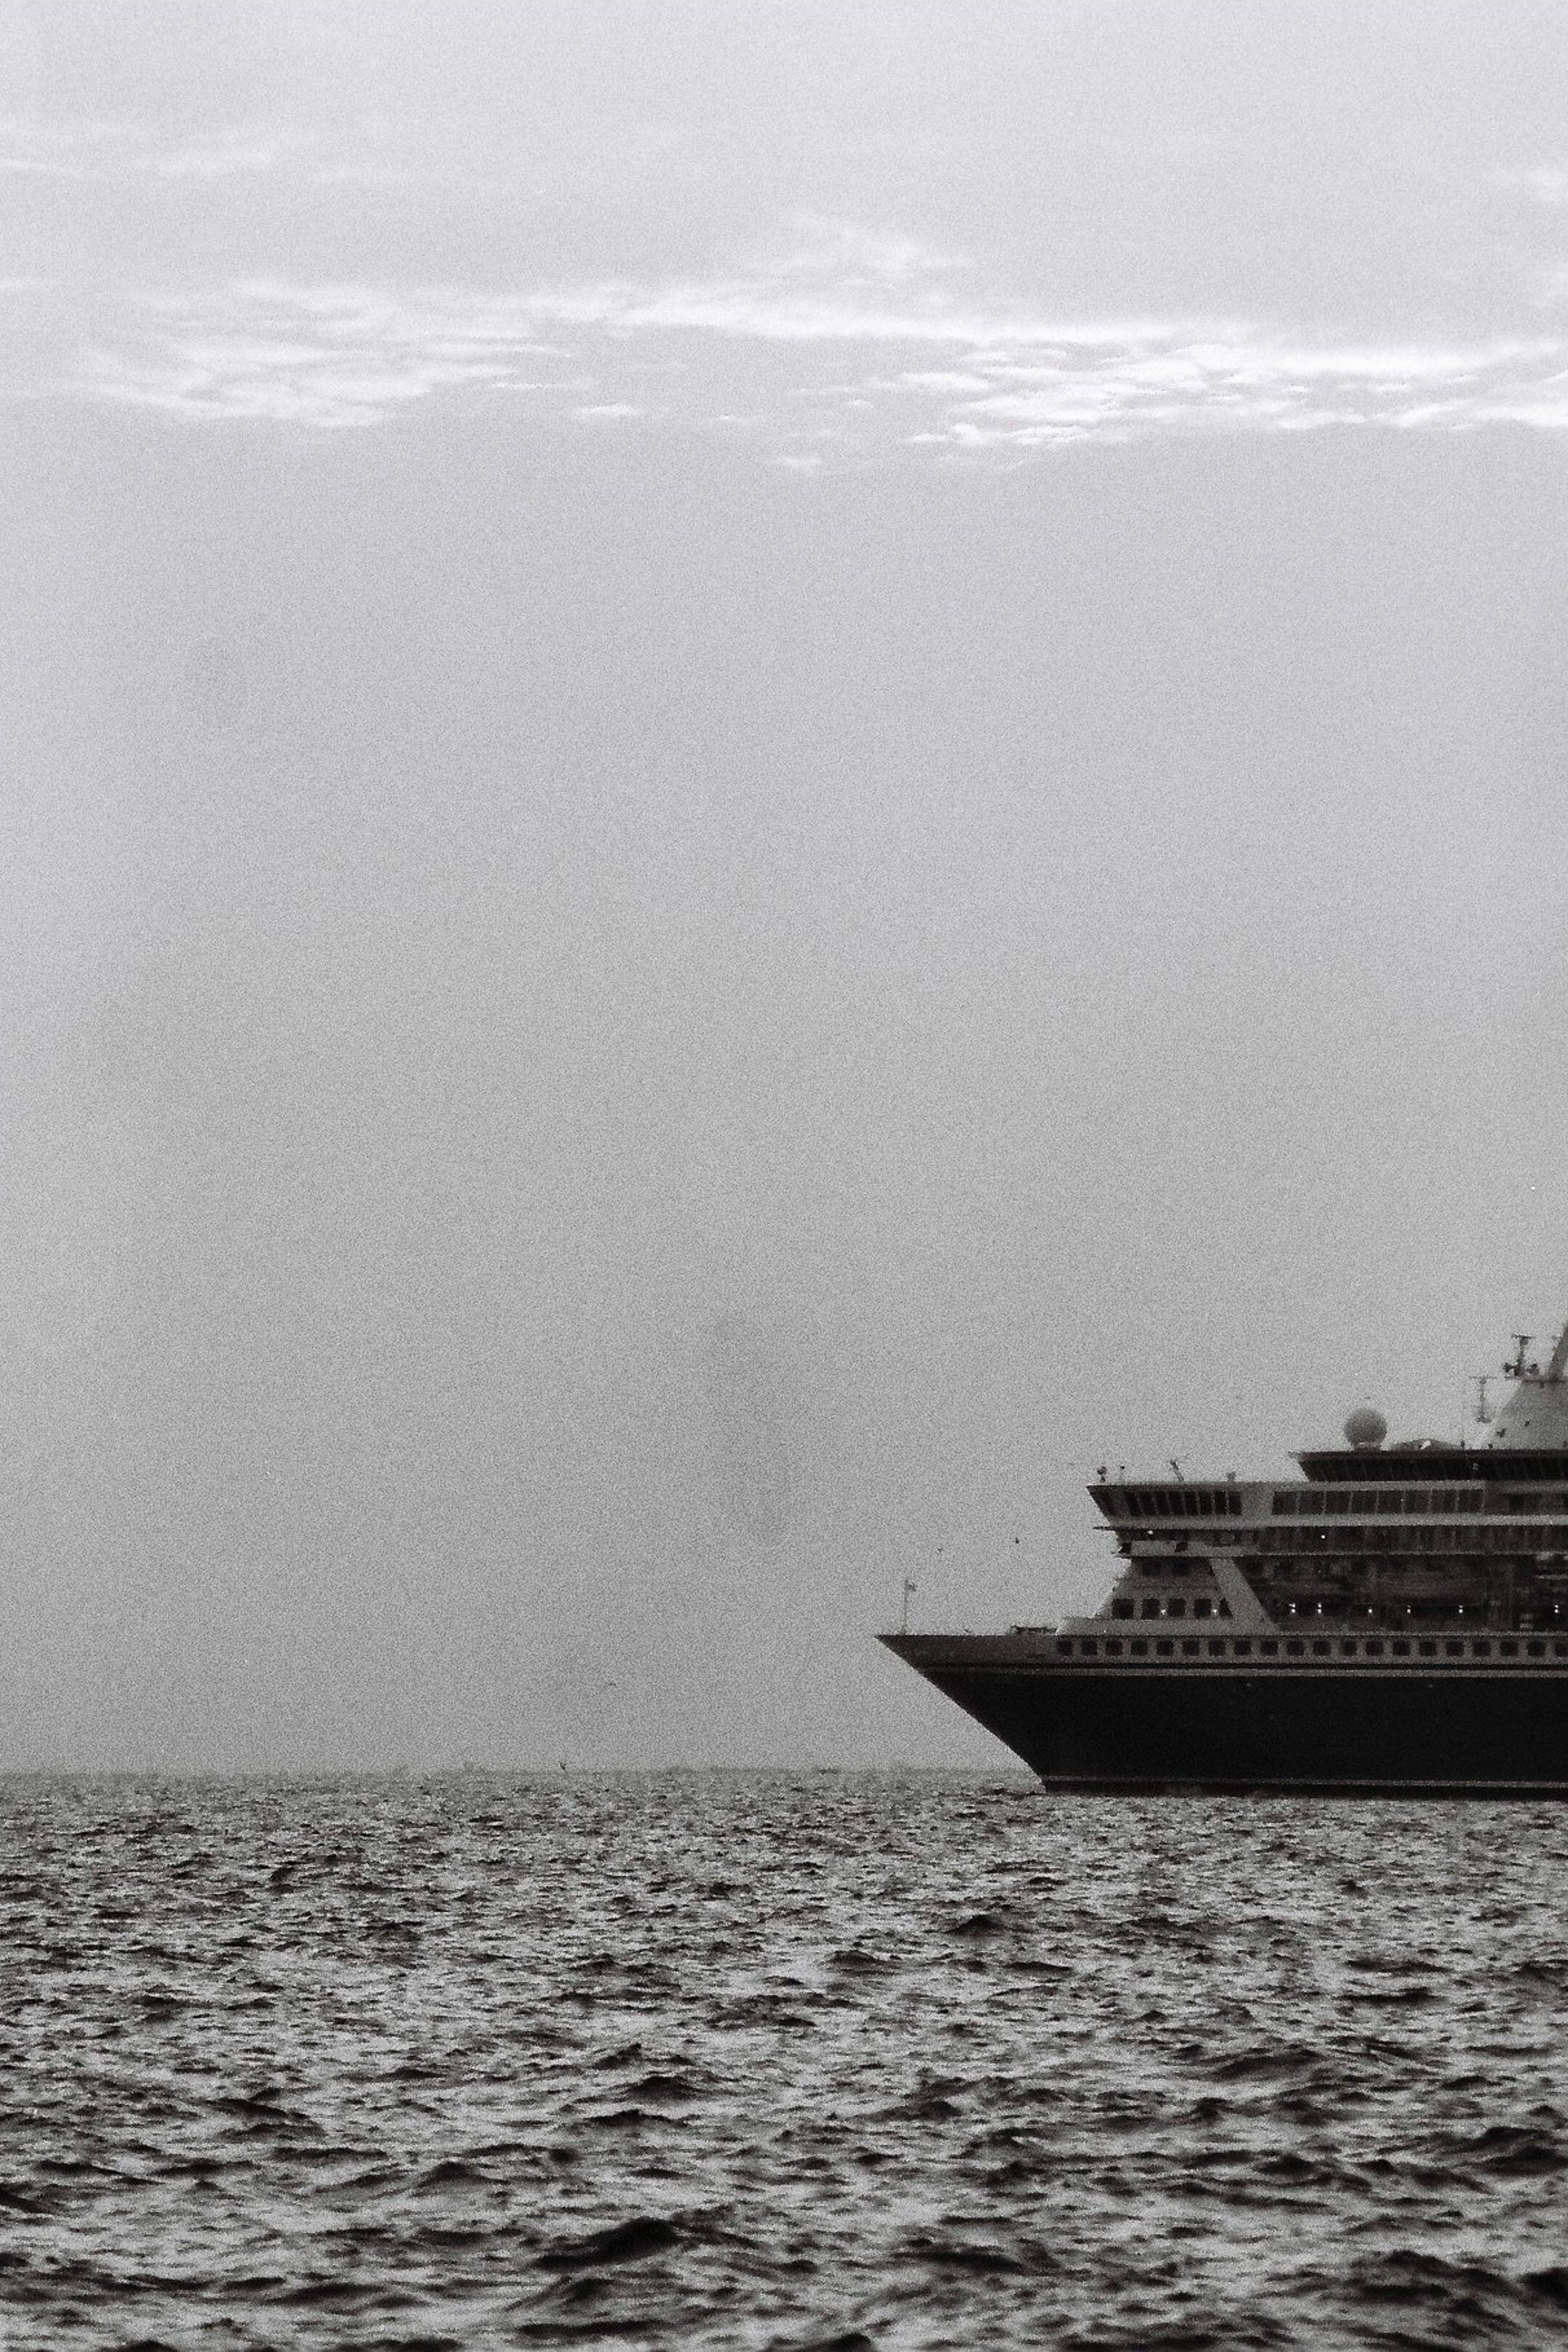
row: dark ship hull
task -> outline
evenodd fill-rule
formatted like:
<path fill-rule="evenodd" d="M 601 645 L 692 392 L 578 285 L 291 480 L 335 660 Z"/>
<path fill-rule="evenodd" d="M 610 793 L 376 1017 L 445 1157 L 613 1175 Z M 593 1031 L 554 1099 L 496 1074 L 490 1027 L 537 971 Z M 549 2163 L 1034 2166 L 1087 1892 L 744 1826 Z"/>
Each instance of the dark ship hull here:
<path fill-rule="evenodd" d="M 1104 1792 L 1194 1791 L 1351 1796 L 1550 1798 L 1568 1796 L 1568 1639 L 1502 1643 L 1493 1640 L 1427 1644 L 1443 1655 L 1426 1663 L 1412 1642 L 1396 1660 L 1387 1641 L 1310 1643 L 1271 1642 L 1279 1657 L 1260 1663 L 1255 1641 L 1209 1640 L 1198 1658 L 1173 1654 L 1199 1643 L 1161 1643 L 1171 1657 L 1106 1658 L 1104 1645 L 1023 1633 L 995 1636 L 887 1634 L 887 1645 L 1003 1742 L 1053 1789 Z"/>

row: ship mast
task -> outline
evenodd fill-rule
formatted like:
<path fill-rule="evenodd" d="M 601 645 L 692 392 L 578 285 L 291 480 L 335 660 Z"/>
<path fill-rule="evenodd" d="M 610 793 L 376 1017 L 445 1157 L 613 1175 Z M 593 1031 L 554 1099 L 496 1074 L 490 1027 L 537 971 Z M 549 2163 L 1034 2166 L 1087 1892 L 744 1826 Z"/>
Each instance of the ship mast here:
<path fill-rule="evenodd" d="M 1547 1381 L 1562 1381 L 1568 1370 L 1568 1324 L 1566 1324 L 1557 1340 L 1543 1377 Z"/>

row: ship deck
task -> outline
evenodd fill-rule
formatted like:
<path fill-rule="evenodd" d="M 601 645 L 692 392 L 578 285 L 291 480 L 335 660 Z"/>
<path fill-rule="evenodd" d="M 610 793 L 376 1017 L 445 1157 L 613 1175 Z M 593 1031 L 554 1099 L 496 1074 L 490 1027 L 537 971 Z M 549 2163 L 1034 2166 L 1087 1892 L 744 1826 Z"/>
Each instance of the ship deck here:
<path fill-rule="evenodd" d="M 1568 1674 L 1568 1634 L 1529 1631 L 1490 1634 L 1293 1633 L 1281 1629 L 1268 1634 L 1087 1633 L 1058 1633 L 1054 1629 L 1018 1627 L 1004 1634 L 889 1633 L 880 1637 L 887 1647 L 919 1670 L 973 1667 L 1029 1672 L 1047 1667 L 1179 1669 L 1300 1670 L 1339 1673 L 1406 1671 L 1425 1676 L 1475 1670 Z"/>

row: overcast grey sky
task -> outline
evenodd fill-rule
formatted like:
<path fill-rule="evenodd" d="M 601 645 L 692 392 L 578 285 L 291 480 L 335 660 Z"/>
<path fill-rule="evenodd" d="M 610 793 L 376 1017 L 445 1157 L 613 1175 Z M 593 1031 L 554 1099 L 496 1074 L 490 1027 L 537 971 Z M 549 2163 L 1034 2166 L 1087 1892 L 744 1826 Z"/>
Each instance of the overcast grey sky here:
<path fill-rule="evenodd" d="M 1369 1395 L 1404 1433 L 1453 1430 L 1464 1376 L 1568 1311 L 1564 1233 L 1564 549 L 1568 547 L 1568 19 L 1554 6 L 999 5 L 50 5 L 0 11 L 3 893 L 4 1759 L 92 1763 L 965 1758 L 996 1751 L 870 1640 L 915 1574 L 917 1622 L 1005 1623 L 1095 1602 L 1108 1565 L 1080 1489 L 1099 1460 L 1272 1473 Z"/>

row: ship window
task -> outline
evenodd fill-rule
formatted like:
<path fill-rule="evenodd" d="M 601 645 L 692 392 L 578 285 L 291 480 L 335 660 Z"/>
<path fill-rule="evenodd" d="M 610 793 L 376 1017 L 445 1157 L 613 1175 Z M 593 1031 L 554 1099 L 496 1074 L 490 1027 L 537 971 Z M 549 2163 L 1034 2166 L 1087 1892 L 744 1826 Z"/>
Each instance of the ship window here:
<path fill-rule="evenodd" d="M 1236 1655 L 1250 1656 L 1252 1648 L 1252 1644 L 1250 1639 L 1239 1638 L 1234 1642 L 1234 1652 Z"/>
<path fill-rule="evenodd" d="M 1436 1655 L 1436 1644 L 1431 1640 L 1421 1640 L 1417 1645 L 1419 1655 L 1430 1657 Z"/>
<path fill-rule="evenodd" d="M 1173 1597 L 1166 1605 L 1166 1615 L 1174 1618 L 1184 1617 L 1186 1612 L 1186 1601 L 1184 1597 Z"/>
<path fill-rule="evenodd" d="M 1540 1657 L 1547 1654 L 1545 1643 L 1536 1640 L 1528 1641 L 1525 1646 L 1527 1655 Z"/>
<path fill-rule="evenodd" d="M 1406 1491 L 1403 1499 L 1403 1507 L 1406 1512 L 1426 1512 L 1431 1507 L 1431 1493 L 1428 1489 L 1418 1488 Z"/>
<path fill-rule="evenodd" d="M 1305 1653 L 1305 1643 L 1299 1639 L 1287 1641 L 1285 1647 L 1287 1654 L 1293 1656 L 1302 1656 Z"/>
<path fill-rule="evenodd" d="M 1228 1488 L 1225 1491 L 1227 1516 L 1240 1517 L 1242 1509 L 1242 1497 L 1238 1489 Z M 1564 1508 L 1568 1510 L 1568 1500 L 1565 1500 Z"/>
<path fill-rule="evenodd" d="M 1201 1645 L 1197 1640 L 1189 1638 L 1183 1641 L 1181 1647 L 1184 1654 L 1194 1656 L 1200 1654 Z"/>
<path fill-rule="evenodd" d="M 1401 1657 L 1407 1657 L 1410 1654 L 1410 1645 L 1408 1641 L 1394 1640 L 1391 1644 L 1391 1649 L 1394 1655 Z"/>
<path fill-rule="evenodd" d="M 1449 1640 L 1444 1644 L 1446 1654 L 1456 1657 L 1464 1655 L 1465 1646 L 1461 1641 L 1454 1640 Z"/>
<path fill-rule="evenodd" d="M 1326 1655 L 1330 1654 L 1331 1644 L 1326 1640 L 1320 1639 L 1312 1641 L 1311 1648 L 1313 1655 Z"/>
<path fill-rule="evenodd" d="M 1517 1642 L 1510 1640 L 1504 1640 L 1499 1643 L 1500 1654 L 1506 1657 L 1516 1657 L 1519 1654 Z"/>
<path fill-rule="evenodd" d="M 1107 1655 L 1121 1656 L 1122 1650 L 1122 1643 L 1121 1639 L 1107 1639 L 1105 1645 L 1105 1652 Z"/>
<path fill-rule="evenodd" d="M 1489 1641 L 1481 1640 L 1475 1643 L 1472 1646 L 1472 1654 L 1480 1657 L 1489 1657 L 1492 1653 L 1492 1646 Z"/>
<path fill-rule="evenodd" d="M 1276 1490 L 1272 1497 L 1272 1510 L 1275 1515 L 1283 1516 L 1295 1515 L 1297 1501 L 1295 1490 Z"/>
<path fill-rule="evenodd" d="M 1300 1515 L 1321 1515 L 1325 1507 L 1325 1497 L 1321 1489 L 1307 1488 L 1300 1493 L 1298 1502 L 1298 1511 Z"/>
<path fill-rule="evenodd" d="M 1145 1656 L 1148 1653 L 1148 1643 L 1146 1640 L 1139 1639 L 1133 1639 L 1130 1644 L 1131 1654 L 1136 1656 Z"/>
<path fill-rule="evenodd" d="M 1325 1510 L 1331 1514 L 1345 1515 L 1351 1511 L 1352 1498 L 1349 1491 L 1342 1488 L 1330 1491 L 1325 1497 Z"/>
<path fill-rule="evenodd" d="M 1458 1490 L 1456 1495 L 1454 1507 L 1457 1512 L 1468 1513 L 1480 1512 L 1482 1506 L 1482 1489 L 1477 1488 Z"/>
<path fill-rule="evenodd" d="M 1379 1495 L 1376 1489 L 1360 1489 L 1354 1490 L 1352 1499 L 1352 1507 L 1356 1515 L 1370 1514 L 1375 1511 L 1379 1505 Z"/>
<path fill-rule="evenodd" d="M 1223 1618 L 1229 1618 L 1232 1613 L 1228 1601 L 1223 1597 L 1218 1601 L 1216 1613 Z"/>
<path fill-rule="evenodd" d="M 1167 1656 L 1173 1654 L 1174 1645 L 1170 1639 L 1163 1639 L 1156 1642 L 1155 1650 L 1157 1654 Z"/>
<path fill-rule="evenodd" d="M 1161 1604 L 1156 1599 L 1146 1598 L 1141 1602 L 1139 1613 L 1143 1619 L 1157 1618 L 1161 1613 Z"/>
<path fill-rule="evenodd" d="M 1385 1516 L 1397 1515 L 1404 1507 L 1404 1496 L 1401 1489 L 1384 1489 L 1378 1494 L 1373 1506 L 1376 1513 Z"/>
<path fill-rule="evenodd" d="M 1432 1489 L 1430 1508 L 1436 1512 L 1452 1512 L 1456 1507 L 1456 1496 L 1454 1488 Z"/>
<path fill-rule="evenodd" d="M 1358 1646 L 1354 1639 L 1342 1639 L 1340 1643 L 1340 1651 L 1342 1655 L 1348 1656 L 1353 1656 L 1357 1654 Z"/>
<path fill-rule="evenodd" d="M 1130 1600 L 1113 1600 L 1111 1606 L 1111 1617 L 1121 1619 L 1131 1618 L 1134 1613 L 1134 1603 Z"/>
<path fill-rule="evenodd" d="M 1091 1639 L 1084 1642 L 1080 1644 L 1080 1653 L 1091 1656 L 1099 1655 L 1099 1645 L 1097 1641 Z"/>
<path fill-rule="evenodd" d="M 1218 1639 L 1210 1639 L 1207 1645 L 1208 1653 L 1211 1656 L 1225 1656 L 1227 1645 L 1222 1637 Z"/>
<path fill-rule="evenodd" d="M 1070 1656 L 1073 1652 L 1073 1644 L 1070 1639 L 1059 1639 L 1057 1645 L 1058 1654 L 1062 1656 Z"/>
<path fill-rule="evenodd" d="M 1212 1603 L 1208 1597 L 1199 1596 L 1193 1601 L 1193 1613 L 1194 1617 L 1205 1618 L 1211 1614 Z"/>
<path fill-rule="evenodd" d="M 1369 1639 L 1365 1644 L 1365 1653 L 1369 1655 L 1382 1656 L 1384 1650 L 1384 1644 L 1381 1639 Z"/>
<path fill-rule="evenodd" d="M 1561 1641 L 1555 1641 L 1552 1646 L 1554 1655 L 1561 1657 L 1568 1654 L 1568 1644 Z"/>
<path fill-rule="evenodd" d="M 1273 1656 L 1278 1654 L 1279 1647 L 1278 1642 L 1274 1640 L 1262 1640 L 1258 1644 L 1259 1654 L 1263 1655 Z"/>

